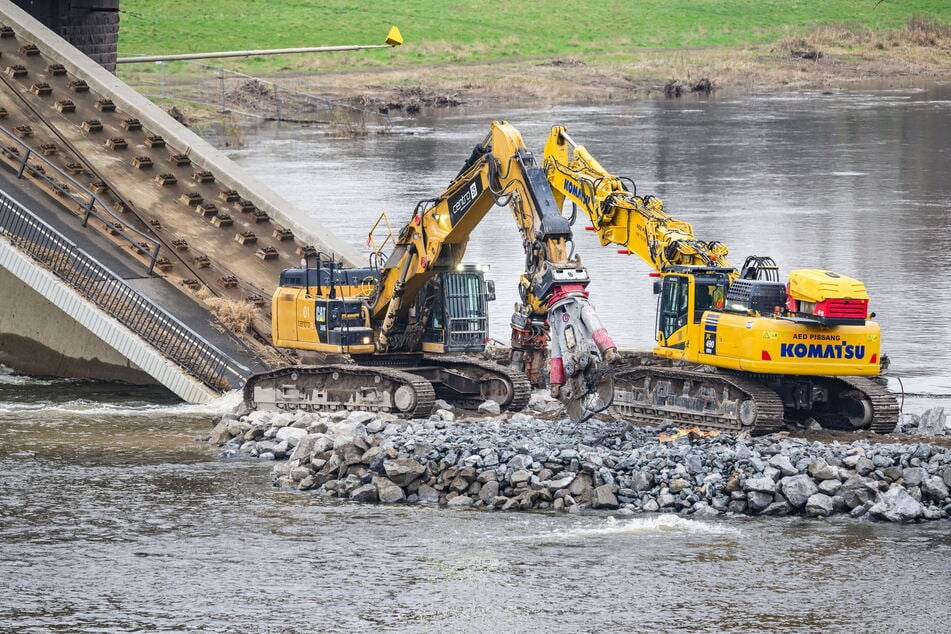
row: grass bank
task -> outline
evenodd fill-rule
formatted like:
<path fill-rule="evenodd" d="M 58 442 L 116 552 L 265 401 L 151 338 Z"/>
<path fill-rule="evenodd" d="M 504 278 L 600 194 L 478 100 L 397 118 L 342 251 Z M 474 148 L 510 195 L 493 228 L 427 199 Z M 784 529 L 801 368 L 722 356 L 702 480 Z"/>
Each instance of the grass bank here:
<path fill-rule="evenodd" d="M 374 51 L 214 60 L 214 64 L 253 75 L 270 77 L 293 76 L 300 88 L 334 98 L 352 98 L 363 103 L 437 105 L 441 103 L 609 101 L 693 88 L 739 90 L 784 86 L 820 86 L 886 78 L 925 78 L 951 75 L 951 4 L 944 0 L 657 0 L 586 2 L 562 0 L 517 3 L 482 0 L 408 0 L 378 3 L 371 9 L 358 0 L 272 0 L 268 2 L 229 0 L 198 4 L 190 0 L 122 0 L 120 55 L 381 43 L 391 23 L 400 26 L 406 42 L 401 48 Z M 200 83 L 213 77 L 197 64 L 149 64 L 120 66 L 120 76 L 134 85 L 153 82 L 158 73 Z"/>

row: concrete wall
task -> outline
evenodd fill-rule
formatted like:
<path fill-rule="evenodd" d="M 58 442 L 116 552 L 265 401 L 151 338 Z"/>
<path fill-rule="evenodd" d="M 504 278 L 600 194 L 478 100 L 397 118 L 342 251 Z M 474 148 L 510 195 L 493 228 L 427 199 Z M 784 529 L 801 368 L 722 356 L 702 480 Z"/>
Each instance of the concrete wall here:
<path fill-rule="evenodd" d="M 22 8 L 55 33 L 62 37 L 107 70 L 114 73 L 116 65 L 119 24 L 119 0 L 13 0 L 15 4 Z"/>
<path fill-rule="evenodd" d="M 156 384 L 155 380 L 8 271 L 0 266 L 0 296 L 3 308 L 0 312 L 0 363 L 23 373 L 36 375 L 107 380 L 119 380 L 136 384 Z"/>

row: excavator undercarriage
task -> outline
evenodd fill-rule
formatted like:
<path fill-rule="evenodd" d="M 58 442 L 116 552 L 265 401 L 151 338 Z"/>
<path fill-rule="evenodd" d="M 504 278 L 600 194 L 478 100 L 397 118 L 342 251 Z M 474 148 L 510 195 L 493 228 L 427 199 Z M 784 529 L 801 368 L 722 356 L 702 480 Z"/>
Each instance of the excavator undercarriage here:
<path fill-rule="evenodd" d="M 657 426 L 670 421 L 721 430 L 762 435 L 779 431 L 787 423 L 803 423 L 810 418 L 824 428 L 848 430 L 867 430 L 886 434 L 894 430 L 900 409 L 895 396 L 876 380 L 863 377 L 816 377 L 761 375 L 720 370 L 707 366 L 666 367 L 658 365 L 646 365 L 640 367 L 622 368 L 615 374 L 614 413 L 633 422 Z"/>
<path fill-rule="evenodd" d="M 392 413 L 409 418 L 426 418 L 432 413 L 437 398 L 464 409 L 474 409 L 487 400 L 495 400 L 502 410 L 518 411 L 528 403 L 531 387 L 525 375 L 518 371 L 487 361 L 462 355 L 368 355 L 354 359 L 357 363 L 314 366 L 293 366 L 255 375 L 247 382 L 244 392 L 245 401 L 252 409 L 321 411 L 360 410 Z"/>

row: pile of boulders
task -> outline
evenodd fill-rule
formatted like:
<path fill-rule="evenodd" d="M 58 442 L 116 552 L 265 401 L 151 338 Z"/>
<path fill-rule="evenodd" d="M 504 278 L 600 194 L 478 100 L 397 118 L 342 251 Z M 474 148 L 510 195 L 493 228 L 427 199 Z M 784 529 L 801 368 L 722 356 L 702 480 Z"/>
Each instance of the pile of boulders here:
<path fill-rule="evenodd" d="M 839 514 L 896 521 L 951 518 L 951 450 L 925 443 L 883 444 L 860 440 L 849 444 L 812 442 L 781 433 L 756 439 L 726 434 L 706 437 L 686 436 L 663 442 L 659 430 L 634 426 L 623 421 L 574 423 L 564 420 L 549 421 L 538 418 L 556 407 L 544 393 L 535 394 L 527 413 L 502 414 L 463 422 L 445 402 L 429 420 L 402 421 L 390 415 L 365 412 L 306 413 L 300 412 L 256 412 L 243 417 L 225 416 L 214 428 L 210 440 L 223 446 L 225 454 L 277 461 L 272 474 L 276 486 L 316 491 L 319 495 L 363 502 L 416 502 L 507 510 L 552 510 L 574 512 L 589 508 L 621 512 L 673 512 L 709 517 L 728 514 L 829 516 Z"/>

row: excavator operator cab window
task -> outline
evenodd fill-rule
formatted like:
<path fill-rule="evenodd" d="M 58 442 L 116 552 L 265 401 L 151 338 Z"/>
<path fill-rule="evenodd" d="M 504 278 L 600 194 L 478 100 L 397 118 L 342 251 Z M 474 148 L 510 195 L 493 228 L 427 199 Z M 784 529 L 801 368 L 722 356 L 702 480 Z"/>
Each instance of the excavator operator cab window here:
<path fill-rule="evenodd" d="M 668 275 L 663 278 L 663 283 L 658 314 L 657 330 L 662 333 L 664 338 L 668 338 L 675 332 L 687 324 L 689 289 L 689 281 L 687 277 L 676 275 Z"/>
<path fill-rule="evenodd" d="M 725 275 L 699 275 L 694 277 L 695 285 L 694 316 L 693 323 L 700 323 L 704 312 L 709 310 L 718 311 L 723 311 L 728 282 Z"/>

